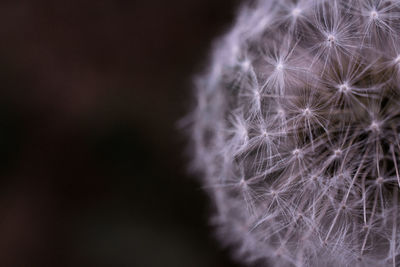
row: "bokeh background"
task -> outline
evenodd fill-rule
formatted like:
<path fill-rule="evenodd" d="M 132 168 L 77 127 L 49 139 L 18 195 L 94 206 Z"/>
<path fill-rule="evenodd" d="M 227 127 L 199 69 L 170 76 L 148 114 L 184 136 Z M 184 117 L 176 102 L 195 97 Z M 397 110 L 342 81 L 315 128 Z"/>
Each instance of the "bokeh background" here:
<path fill-rule="evenodd" d="M 194 177 L 186 172 L 187 158 L 184 153 L 185 140 L 175 124 L 185 113 L 189 106 L 192 76 L 206 65 L 212 39 L 225 31 L 233 19 L 238 1 L 186 0 L 1 0 L 0 6 L 0 266 L 175 266 L 202 267 L 239 266 L 229 260 L 229 250 L 220 248 L 214 238 L 208 222 L 209 206 L 207 197 Z"/>

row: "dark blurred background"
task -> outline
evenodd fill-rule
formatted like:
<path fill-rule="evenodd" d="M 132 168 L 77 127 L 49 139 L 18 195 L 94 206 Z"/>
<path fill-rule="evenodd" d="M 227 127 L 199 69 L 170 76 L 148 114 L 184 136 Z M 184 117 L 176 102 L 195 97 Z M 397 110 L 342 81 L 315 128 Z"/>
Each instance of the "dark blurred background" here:
<path fill-rule="evenodd" d="M 212 39 L 225 31 L 233 19 L 238 1 L 204 0 L 73 0 L 65 1 L 43 0 L 1 0 L 0 5 L 0 232 L 0 266 L 200 266 L 237 266 L 229 260 L 229 250 L 219 248 L 208 222 L 209 206 L 207 197 L 194 177 L 186 172 L 187 159 L 184 153 L 185 141 L 176 126 L 177 120 L 183 116 L 189 106 L 191 79 L 205 65 Z"/>

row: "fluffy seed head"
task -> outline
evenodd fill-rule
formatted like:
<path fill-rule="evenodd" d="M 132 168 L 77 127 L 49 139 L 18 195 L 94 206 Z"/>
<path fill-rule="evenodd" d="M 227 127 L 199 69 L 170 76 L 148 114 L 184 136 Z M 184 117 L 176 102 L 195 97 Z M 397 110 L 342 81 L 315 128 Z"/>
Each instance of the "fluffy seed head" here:
<path fill-rule="evenodd" d="M 215 45 L 209 67 L 196 81 L 196 104 L 190 115 L 190 132 L 193 148 L 193 166 L 201 172 L 202 181 L 216 206 L 212 220 L 216 227 L 222 243 L 235 247 L 233 255 L 245 262 L 263 262 L 272 266 L 400 266 L 400 220 L 399 216 L 400 150 L 400 1 L 389 0 L 254 0 L 241 7 L 234 25 Z"/>

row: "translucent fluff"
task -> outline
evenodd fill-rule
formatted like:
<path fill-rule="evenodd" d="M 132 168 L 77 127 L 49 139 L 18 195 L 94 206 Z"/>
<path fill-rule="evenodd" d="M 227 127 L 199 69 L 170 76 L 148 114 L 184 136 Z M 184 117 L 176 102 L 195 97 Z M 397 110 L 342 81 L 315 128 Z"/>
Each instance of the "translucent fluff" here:
<path fill-rule="evenodd" d="M 400 180 L 400 1 L 377 0 L 261 0 L 248 3 L 242 7 L 231 30 L 216 43 L 207 70 L 196 79 L 195 105 L 190 115 L 190 134 L 192 142 L 193 167 L 201 172 L 202 181 L 216 207 L 212 219 L 220 240 L 233 248 L 233 255 L 242 261 L 263 263 L 267 266 L 400 266 L 399 184 Z"/>

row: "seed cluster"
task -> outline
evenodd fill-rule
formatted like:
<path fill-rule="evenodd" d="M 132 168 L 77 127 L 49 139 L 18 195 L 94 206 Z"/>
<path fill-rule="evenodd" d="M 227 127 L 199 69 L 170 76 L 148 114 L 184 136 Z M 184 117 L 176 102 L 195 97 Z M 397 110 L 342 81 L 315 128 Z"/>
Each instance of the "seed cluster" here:
<path fill-rule="evenodd" d="M 400 169 L 400 0 L 257 0 L 242 6 L 232 29 L 215 44 L 208 70 L 196 79 L 196 104 L 190 115 L 194 167 L 202 172 L 203 184 L 215 204 L 213 222 L 217 227 L 221 241 L 236 248 L 234 256 L 245 262 L 263 262 L 272 266 L 400 266 L 399 195 Z"/>

